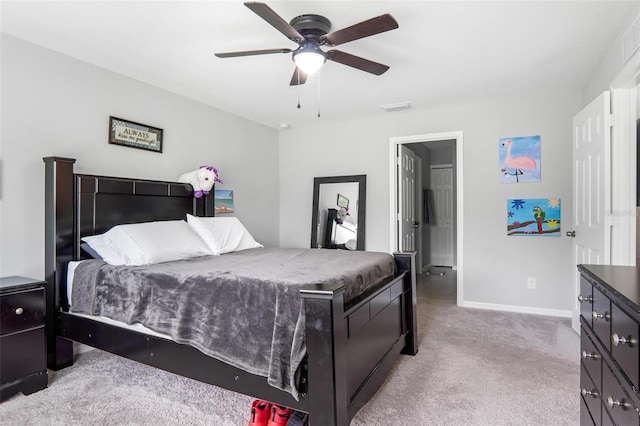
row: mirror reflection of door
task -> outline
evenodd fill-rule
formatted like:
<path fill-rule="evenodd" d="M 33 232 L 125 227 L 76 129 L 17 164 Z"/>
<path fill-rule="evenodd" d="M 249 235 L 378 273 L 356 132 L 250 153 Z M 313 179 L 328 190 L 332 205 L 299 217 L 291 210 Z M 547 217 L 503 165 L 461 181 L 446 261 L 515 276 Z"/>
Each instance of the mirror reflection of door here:
<path fill-rule="evenodd" d="M 314 190 L 311 243 L 311 248 L 322 248 L 356 250 L 364 250 L 364 212 L 366 188 L 366 175 L 355 175 L 351 176 L 343 176 L 314 178 Z"/>
<path fill-rule="evenodd" d="M 328 183 L 320 185 L 318 207 L 319 227 L 318 231 L 320 248 L 346 248 L 346 245 L 355 248 L 357 240 L 358 195 L 359 185 L 357 182 L 344 182 L 340 183 Z M 347 210 L 347 215 L 342 218 L 338 214 L 341 207 Z"/>

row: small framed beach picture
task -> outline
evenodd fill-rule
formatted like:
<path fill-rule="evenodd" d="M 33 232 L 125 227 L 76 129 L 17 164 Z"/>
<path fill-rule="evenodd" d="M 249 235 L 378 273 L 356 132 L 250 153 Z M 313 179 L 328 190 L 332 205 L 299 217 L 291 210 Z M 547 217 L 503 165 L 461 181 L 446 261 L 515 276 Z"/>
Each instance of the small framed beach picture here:
<path fill-rule="evenodd" d="M 512 236 L 544 236 L 559 237 L 561 234 L 561 207 L 559 198 L 545 198 L 541 199 L 507 199 L 507 235 Z"/>
<path fill-rule="evenodd" d="M 214 214 L 234 213 L 234 205 L 233 190 L 226 190 L 214 189 Z"/>
<path fill-rule="evenodd" d="M 162 153 L 163 137 L 163 129 L 161 129 L 111 116 L 109 118 L 109 144 L 114 144 L 152 151 Z"/>

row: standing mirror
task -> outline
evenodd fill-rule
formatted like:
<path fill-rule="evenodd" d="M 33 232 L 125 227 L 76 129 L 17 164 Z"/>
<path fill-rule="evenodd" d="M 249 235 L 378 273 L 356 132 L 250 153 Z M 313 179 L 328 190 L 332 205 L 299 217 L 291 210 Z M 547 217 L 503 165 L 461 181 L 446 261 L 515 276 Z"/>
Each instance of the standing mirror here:
<path fill-rule="evenodd" d="M 366 194 L 366 175 L 352 175 L 350 176 L 318 177 L 314 179 L 312 221 L 311 248 L 321 248 L 359 250 L 365 250 L 365 216 Z"/>

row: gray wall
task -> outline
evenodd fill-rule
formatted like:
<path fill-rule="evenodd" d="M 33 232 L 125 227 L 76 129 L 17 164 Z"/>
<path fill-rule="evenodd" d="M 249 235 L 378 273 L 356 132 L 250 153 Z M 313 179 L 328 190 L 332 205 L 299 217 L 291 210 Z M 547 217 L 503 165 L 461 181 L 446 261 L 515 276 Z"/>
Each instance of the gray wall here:
<path fill-rule="evenodd" d="M 76 172 L 165 180 L 175 180 L 181 174 L 205 164 L 213 164 L 219 169 L 224 183 L 219 188 L 234 190 L 236 214 L 258 241 L 271 246 L 279 245 L 278 135 L 277 131 L 163 90 L 2 34 L 1 43 L 2 123 L 0 153 L 1 168 L 0 205 L 0 275 L 24 275 L 36 278 L 44 278 L 44 165 L 41 157 L 54 155 L 77 158 Z M 107 144 L 108 119 L 110 115 L 164 128 L 164 150 L 162 154 Z"/>
<path fill-rule="evenodd" d="M 394 137 L 462 130 L 464 134 L 464 233 L 463 237 L 464 263 L 464 301 L 570 311 L 573 304 L 571 242 L 563 233 L 561 237 L 506 237 L 506 200 L 510 198 L 530 198 L 559 197 L 562 201 L 562 227 L 564 231 L 571 218 L 571 156 L 571 119 L 582 106 L 581 91 L 577 89 L 538 90 L 534 93 L 515 93 L 510 97 L 479 100 L 433 110 L 413 110 L 395 113 L 381 113 L 366 119 L 330 124 L 319 123 L 312 128 L 283 130 L 280 137 L 280 189 L 282 194 L 280 208 L 281 232 L 280 241 L 282 246 L 307 247 L 309 239 L 313 177 L 352 174 L 367 174 L 366 243 L 367 250 L 390 251 L 390 138 Z M 498 139 L 504 136 L 542 135 L 542 182 L 525 184 L 498 184 Z M 528 276 L 537 277 L 537 290 L 529 290 L 526 285 Z M 325 152 L 341 152 L 339 156 L 325 157 Z"/>

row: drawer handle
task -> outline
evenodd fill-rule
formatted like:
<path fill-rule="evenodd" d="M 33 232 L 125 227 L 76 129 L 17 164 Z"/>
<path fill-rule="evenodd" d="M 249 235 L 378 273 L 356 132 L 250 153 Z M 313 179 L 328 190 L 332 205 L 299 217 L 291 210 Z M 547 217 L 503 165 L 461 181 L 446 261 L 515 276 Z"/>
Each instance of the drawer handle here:
<path fill-rule="evenodd" d="M 628 338 L 624 336 L 620 336 L 616 333 L 614 332 L 611 337 L 612 343 L 617 347 L 621 345 L 627 344 L 631 346 L 635 343 L 635 339 L 631 337 Z"/>
<path fill-rule="evenodd" d="M 593 297 L 591 295 L 587 296 L 586 297 L 581 294 L 578 295 L 578 300 L 580 303 L 591 302 L 593 301 Z"/>
<path fill-rule="evenodd" d="M 22 315 L 24 313 L 24 309 L 21 307 L 19 307 L 15 309 L 14 312 L 17 315 Z"/>
<path fill-rule="evenodd" d="M 589 358 L 590 358 L 595 361 L 599 359 L 601 357 L 599 353 L 595 352 L 588 352 L 585 350 L 583 350 L 582 353 L 582 359 L 585 360 Z"/>
<path fill-rule="evenodd" d="M 631 404 L 627 403 L 628 402 L 614 400 L 612 396 L 607 397 L 607 404 L 611 410 L 617 407 L 623 407 L 623 408 L 627 407 L 631 407 Z"/>
<path fill-rule="evenodd" d="M 582 388 L 581 391 L 582 396 L 586 397 L 587 396 L 592 396 L 596 399 L 599 395 L 596 389 L 590 391 L 585 388 Z"/>
<path fill-rule="evenodd" d="M 609 320 L 610 316 L 609 312 L 599 313 L 595 310 L 592 311 L 592 316 L 594 320 L 604 319 L 605 320 Z"/>

